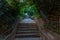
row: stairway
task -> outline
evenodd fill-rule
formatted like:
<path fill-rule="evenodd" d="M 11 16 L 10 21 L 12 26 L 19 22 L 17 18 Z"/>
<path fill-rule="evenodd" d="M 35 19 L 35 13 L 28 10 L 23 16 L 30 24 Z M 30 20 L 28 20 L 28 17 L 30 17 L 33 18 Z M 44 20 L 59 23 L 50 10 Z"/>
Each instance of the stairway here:
<path fill-rule="evenodd" d="M 17 28 L 16 36 L 17 38 L 22 37 L 39 37 L 39 33 L 37 32 L 39 32 L 37 28 L 36 24 L 28 23 L 20 23 Z"/>
<path fill-rule="evenodd" d="M 19 23 L 18 27 L 17 27 L 17 31 L 16 31 L 16 38 L 22 38 L 21 40 L 24 38 L 30 38 L 31 40 L 33 40 L 33 39 L 31 39 L 31 38 L 37 38 L 37 39 L 40 38 L 39 32 L 37 28 L 37 25 L 35 23 Z M 16 40 L 17 40 L 17 39 Z M 35 40 L 35 39 L 34 40 Z"/>

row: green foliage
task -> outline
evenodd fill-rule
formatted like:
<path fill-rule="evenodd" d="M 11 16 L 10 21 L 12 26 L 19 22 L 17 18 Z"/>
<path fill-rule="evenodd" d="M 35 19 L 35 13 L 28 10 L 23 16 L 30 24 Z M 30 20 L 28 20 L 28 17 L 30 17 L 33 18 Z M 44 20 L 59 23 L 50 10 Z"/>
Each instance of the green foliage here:
<path fill-rule="evenodd" d="M 34 3 L 33 5 L 33 2 L 29 0 L 26 0 L 22 3 L 20 3 L 20 0 L 17 1 L 17 2 L 13 0 L 6 0 L 9 4 L 11 6 L 14 8 L 17 8 L 19 10 L 20 16 L 20 17 L 24 17 L 24 13 L 26 12 L 31 16 L 33 16 L 37 17 L 39 15 L 36 7 Z M 36 15 L 37 15 L 37 16 L 36 16 Z"/>
<path fill-rule="evenodd" d="M 24 4 L 23 2 L 23 6 L 21 3 L 22 6 L 20 8 L 20 16 L 22 16 L 23 17 L 25 12 L 26 12 L 30 15 L 28 16 L 33 16 L 38 18 L 39 16 L 37 9 L 35 5 L 36 4 L 30 4 L 30 2 L 25 2 Z"/>
<path fill-rule="evenodd" d="M 9 32 L 12 31 L 13 28 L 12 25 L 18 14 L 17 10 L 15 10 L 18 6 L 16 6 L 18 4 L 16 3 L 16 5 L 15 5 L 14 1 L 13 4 L 11 4 L 11 5 L 9 4 L 10 3 L 12 2 L 12 0 L 7 0 L 8 2 L 6 2 L 6 0 L 3 0 L 1 3 L 3 3 L 3 5 L 2 5 L 3 7 L 0 9 L 0 33 L 3 33 L 4 34 L 6 33 L 8 34 L 7 32 L 9 31 Z M 15 9 L 14 8 L 11 8 L 15 6 L 16 7 Z M 11 6 L 12 5 L 12 6 Z M 6 31 L 7 31 L 7 32 Z"/>
<path fill-rule="evenodd" d="M 18 1 L 10 0 L 6 0 L 11 7 L 15 8 L 19 8 L 20 4 L 20 2 Z"/>

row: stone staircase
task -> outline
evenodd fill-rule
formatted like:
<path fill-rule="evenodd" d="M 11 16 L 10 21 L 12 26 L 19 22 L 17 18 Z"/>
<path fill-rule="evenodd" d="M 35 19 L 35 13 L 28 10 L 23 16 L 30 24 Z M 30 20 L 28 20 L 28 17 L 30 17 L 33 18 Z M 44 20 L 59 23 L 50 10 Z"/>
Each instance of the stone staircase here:
<path fill-rule="evenodd" d="M 17 31 L 16 31 L 16 38 L 22 38 L 21 40 L 24 38 L 30 38 L 32 40 L 31 38 L 40 38 L 39 31 L 38 32 L 37 25 L 35 23 L 19 23 L 18 27 L 17 27 Z M 18 39 L 15 39 L 18 40 Z M 20 39 L 19 39 L 20 40 Z"/>

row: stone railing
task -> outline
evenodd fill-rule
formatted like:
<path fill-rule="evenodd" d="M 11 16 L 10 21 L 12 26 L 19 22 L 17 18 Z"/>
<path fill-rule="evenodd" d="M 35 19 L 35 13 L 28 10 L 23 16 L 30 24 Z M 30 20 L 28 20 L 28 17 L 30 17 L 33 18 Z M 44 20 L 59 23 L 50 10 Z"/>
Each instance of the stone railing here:
<path fill-rule="evenodd" d="M 43 40 L 55 40 L 50 34 L 46 32 L 43 26 L 44 25 L 44 21 L 41 19 L 37 20 L 36 19 L 37 26 L 39 30 L 40 38 Z"/>
<path fill-rule="evenodd" d="M 15 38 L 15 30 L 17 29 L 14 29 L 10 34 L 6 36 L 4 40 L 14 40 Z"/>
<path fill-rule="evenodd" d="M 60 40 L 60 36 L 57 34 L 49 30 L 49 31 L 46 30 L 43 25 L 44 25 L 44 21 L 41 19 L 37 20 L 36 21 L 37 25 L 39 30 L 40 36 L 42 39 L 43 40 Z"/>
<path fill-rule="evenodd" d="M 35 18 L 35 20 L 37 24 L 37 26 L 39 30 L 40 38 L 43 40 L 48 40 L 48 37 L 47 39 L 46 34 L 45 36 L 42 30 L 43 30 L 43 26 L 44 22 L 43 24 L 42 19 L 40 20 L 36 20 Z"/>

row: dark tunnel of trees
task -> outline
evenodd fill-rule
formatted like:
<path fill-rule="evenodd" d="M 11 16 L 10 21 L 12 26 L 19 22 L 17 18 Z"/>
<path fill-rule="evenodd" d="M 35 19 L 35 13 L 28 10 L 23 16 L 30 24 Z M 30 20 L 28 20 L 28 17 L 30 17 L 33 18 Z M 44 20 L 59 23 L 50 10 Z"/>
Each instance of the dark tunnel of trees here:
<path fill-rule="evenodd" d="M 31 4 L 30 5 L 36 5 L 34 6 L 36 9 L 34 9 L 37 10 L 39 15 L 42 17 L 42 18 L 46 23 L 45 23 L 45 26 L 44 26 L 45 28 L 49 29 L 57 33 L 60 33 L 60 25 L 59 25 L 60 23 L 59 23 L 59 19 L 60 19 L 60 1 L 59 0 L 38 0 L 36 1 L 36 0 L 26 0 L 26 1 L 29 1 Z M 6 0 L 2 0 L 0 1 L 0 31 L 2 34 L 4 31 L 9 30 L 9 28 L 13 28 L 11 26 L 13 22 L 18 16 L 19 15 L 19 18 L 22 12 L 20 12 L 21 10 L 20 8 L 25 5 L 23 4 L 23 2 L 21 3 L 17 0 L 17 1 L 16 0 L 7 0 L 7 1 Z M 12 2 L 10 3 L 10 1 Z M 49 21 L 47 22 L 47 20 Z M 25 3 L 25 2 L 24 2 Z M 29 4 L 28 4 L 29 5 Z M 21 6 L 20 6 L 21 5 Z M 24 9 L 23 9 L 24 10 Z M 2 29 L 3 29 L 3 30 Z M 2 31 L 1 31 L 2 30 Z"/>

